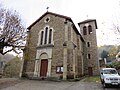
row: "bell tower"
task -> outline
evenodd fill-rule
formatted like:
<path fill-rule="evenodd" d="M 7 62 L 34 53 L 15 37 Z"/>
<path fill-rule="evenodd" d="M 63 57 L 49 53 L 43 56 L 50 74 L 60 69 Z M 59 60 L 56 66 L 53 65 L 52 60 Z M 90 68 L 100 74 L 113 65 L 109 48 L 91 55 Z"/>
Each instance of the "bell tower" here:
<path fill-rule="evenodd" d="M 97 75 L 98 73 L 98 69 L 99 71 L 98 67 L 99 63 L 98 65 L 98 59 L 97 44 L 96 31 L 97 27 L 97 23 L 95 19 L 90 19 L 83 21 L 77 24 L 79 25 L 81 34 L 84 39 L 86 44 L 85 43 L 86 47 L 85 45 L 86 49 L 86 52 L 87 56 L 86 54 L 87 58 L 87 68 L 86 66 L 87 70 L 88 75 L 92 76 L 93 75 Z"/>

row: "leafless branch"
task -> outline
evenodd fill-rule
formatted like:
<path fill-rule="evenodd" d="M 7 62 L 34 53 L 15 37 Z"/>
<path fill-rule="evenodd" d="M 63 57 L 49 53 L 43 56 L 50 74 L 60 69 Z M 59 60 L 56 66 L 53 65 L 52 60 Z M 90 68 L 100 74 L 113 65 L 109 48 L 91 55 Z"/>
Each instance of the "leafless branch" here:
<path fill-rule="evenodd" d="M 8 52 L 13 51 L 17 53 L 16 47 L 17 48 L 19 49 L 20 47 L 25 45 L 26 38 L 27 34 L 27 29 L 25 29 L 25 28 L 22 24 L 20 17 L 16 12 L 12 12 L 12 11 L 0 8 L 0 39 L 1 41 L 4 37 L 4 41 L 2 42 L 0 42 L 0 43 L 4 43 L 0 45 L 5 45 L 1 48 L 6 47 L 11 47 L 13 48 L 9 50 L 4 52 L 0 52 L 2 54 L 6 54 Z"/>

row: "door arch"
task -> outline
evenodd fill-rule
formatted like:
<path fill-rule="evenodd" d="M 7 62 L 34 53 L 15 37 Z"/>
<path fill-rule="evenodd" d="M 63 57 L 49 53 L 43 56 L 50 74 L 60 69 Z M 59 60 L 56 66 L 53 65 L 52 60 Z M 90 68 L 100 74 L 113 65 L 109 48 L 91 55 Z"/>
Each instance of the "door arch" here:
<path fill-rule="evenodd" d="M 48 55 L 46 53 L 42 53 L 44 54 L 41 54 L 40 58 L 41 62 L 40 63 L 40 77 L 46 77 L 47 76 L 48 68 Z"/>

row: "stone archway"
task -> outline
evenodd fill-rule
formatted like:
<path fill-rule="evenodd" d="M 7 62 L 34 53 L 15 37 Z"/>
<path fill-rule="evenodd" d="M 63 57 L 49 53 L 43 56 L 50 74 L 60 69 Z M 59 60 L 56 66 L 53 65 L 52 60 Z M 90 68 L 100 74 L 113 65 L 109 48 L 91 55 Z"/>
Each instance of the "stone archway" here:
<path fill-rule="evenodd" d="M 38 49 L 36 54 L 36 60 L 35 61 L 34 77 L 41 77 L 42 76 L 50 77 L 51 76 L 51 63 L 52 63 L 52 48 L 40 49 Z M 41 71 L 42 70 L 41 67 L 43 68 L 44 67 L 44 64 L 47 66 L 45 67 L 46 68 L 46 73 L 44 72 L 44 74 L 41 75 Z M 47 60 L 45 61 L 45 60 Z M 41 64 L 41 63 L 43 63 Z M 45 64 L 46 63 L 46 64 Z M 41 66 L 42 65 L 42 66 Z M 42 73 L 43 73 L 43 72 Z"/>
<path fill-rule="evenodd" d="M 40 77 L 46 77 L 47 76 L 48 68 L 48 55 L 46 53 L 42 53 L 40 56 L 40 68 L 39 66 L 40 70 Z"/>

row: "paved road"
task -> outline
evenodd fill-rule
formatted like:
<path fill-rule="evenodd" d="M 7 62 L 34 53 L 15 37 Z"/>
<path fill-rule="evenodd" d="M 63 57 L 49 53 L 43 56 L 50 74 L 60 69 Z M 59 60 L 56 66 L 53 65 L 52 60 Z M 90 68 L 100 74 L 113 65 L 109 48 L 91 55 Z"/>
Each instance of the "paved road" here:
<path fill-rule="evenodd" d="M 120 90 L 120 88 L 116 87 L 106 88 L 104 89 L 100 83 L 84 82 L 80 81 L 76 82 L 67 82 L 69 81 L 64 82 L 66 81 L 62 82 L 64 81 L 60 82 L 46 81 L 42 81 L 28 80 L 24 80 L 20 81 L 17 83 L 1 88 L 0 90 Z"/>

